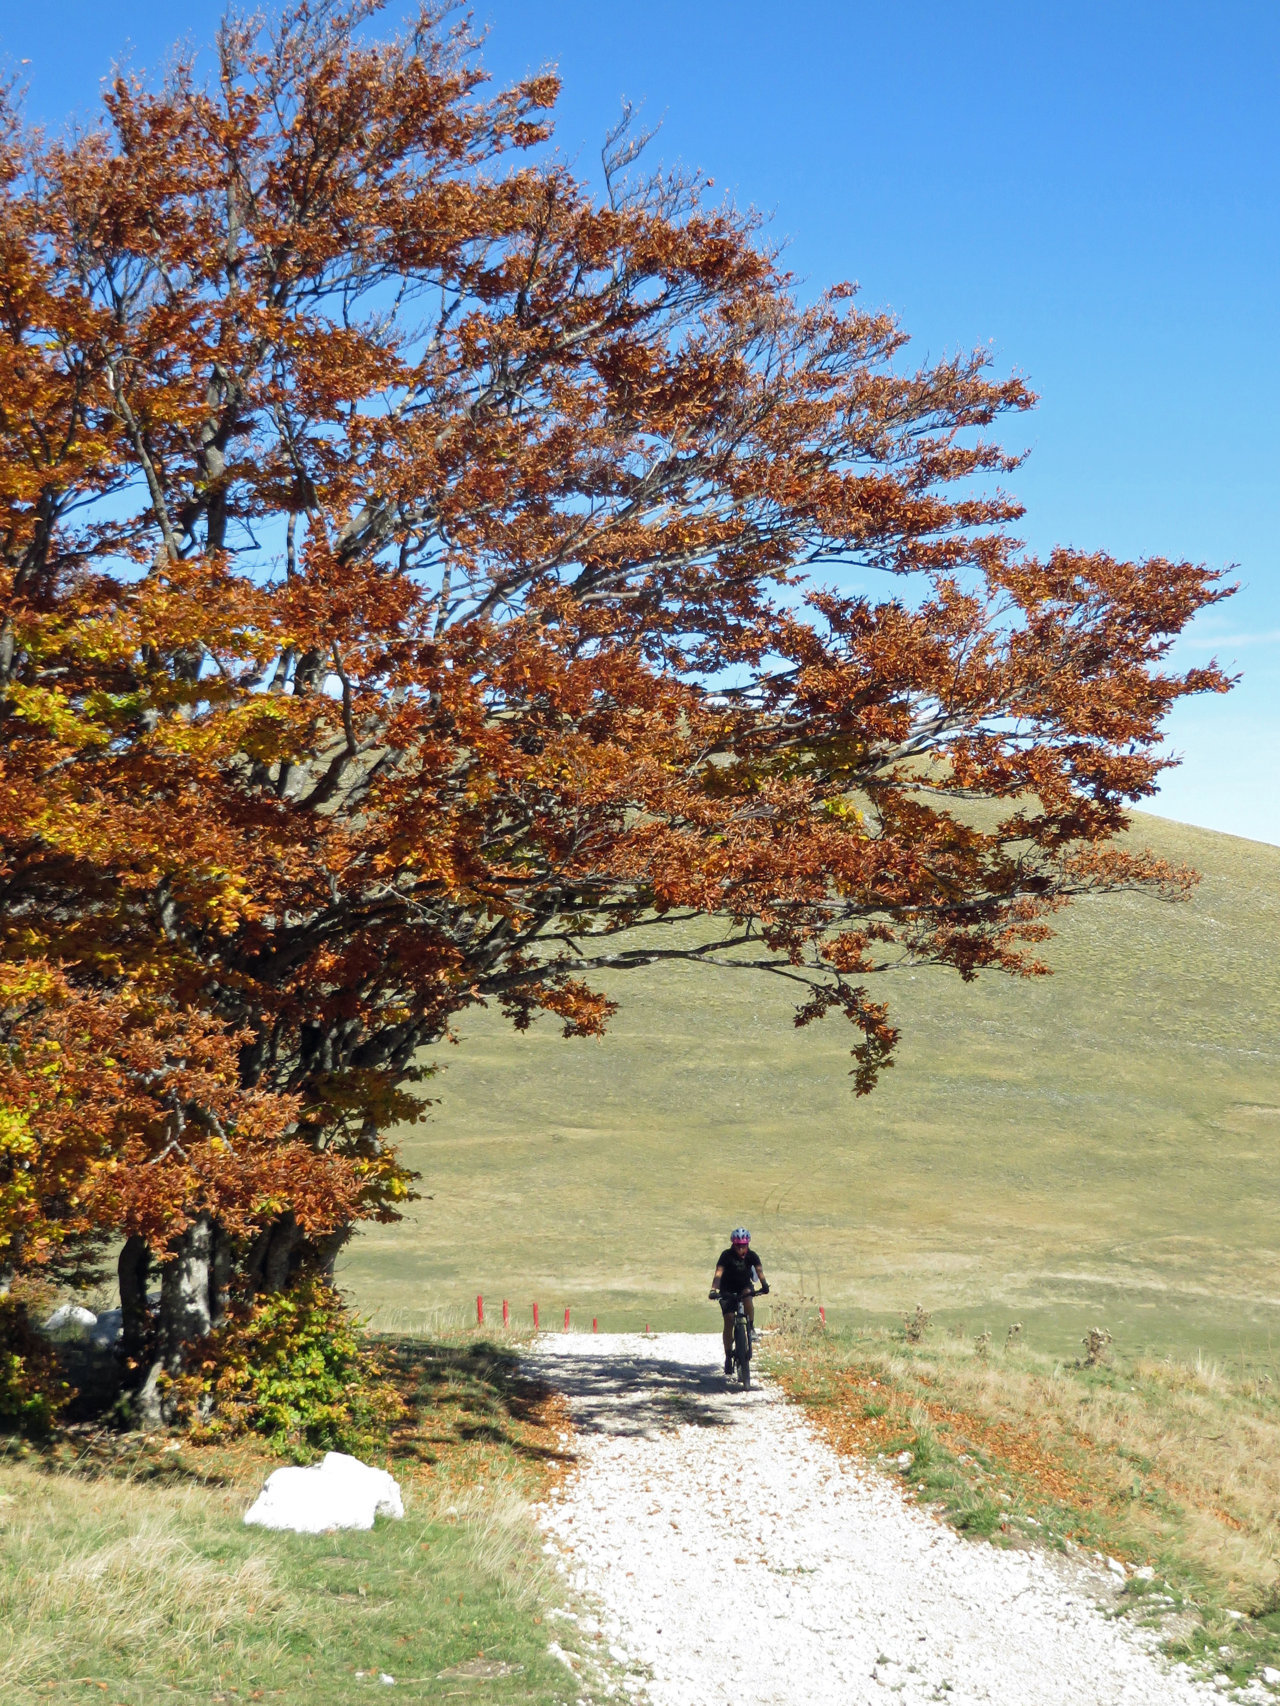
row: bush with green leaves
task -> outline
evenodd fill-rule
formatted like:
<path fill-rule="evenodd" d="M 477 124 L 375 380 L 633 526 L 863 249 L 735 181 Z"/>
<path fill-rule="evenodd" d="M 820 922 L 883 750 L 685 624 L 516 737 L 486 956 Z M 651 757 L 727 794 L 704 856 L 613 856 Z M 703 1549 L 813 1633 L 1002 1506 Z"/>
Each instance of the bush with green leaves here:
<path fill-rule="evenodd" d="M 283 1454 L 303 1458 L 325 1449 L 360 1451 L 385 1443 L 394 1425 L 405 1417 L 405 1405 L 391 1380 L 388 1356 L 367 1341 L 337 1292 L 317 1278 L 284 1293 L 271 1295 L 237 1309 L 209 1339 L 199 1372 L 183 1398 L 194 1405 L 201 1434 L 220 1439 L 252 1429 Z"/>

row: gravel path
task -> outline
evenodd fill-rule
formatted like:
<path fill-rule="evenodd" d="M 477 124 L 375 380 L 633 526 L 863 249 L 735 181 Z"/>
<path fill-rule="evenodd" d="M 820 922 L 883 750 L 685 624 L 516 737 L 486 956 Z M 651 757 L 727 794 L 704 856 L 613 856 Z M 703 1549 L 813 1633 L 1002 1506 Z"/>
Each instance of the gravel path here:
<path fill-rule="evenodd" d="M 578 1429 L 579 1470 L 541 1514 L 574 1588 L 596 1602 L 614 1661 L 629 1670 L 626 1688 L 660 1706 L 853 1706 L 865 1702 L 982 1702 L 1005 1706 L 1192 1706 L 1224 1695 L 1158 1658 L 1144 1632 L 1104 1616 L 1081 1573 L 1040 1556 L 966 1541 L 906 1501 L 887 1477 L 838 1457 L 774 1389 L 726 1390 L 718 1335 L 544 1336 L 528 1359 L 532 1370 L 568 1395 Z"/>

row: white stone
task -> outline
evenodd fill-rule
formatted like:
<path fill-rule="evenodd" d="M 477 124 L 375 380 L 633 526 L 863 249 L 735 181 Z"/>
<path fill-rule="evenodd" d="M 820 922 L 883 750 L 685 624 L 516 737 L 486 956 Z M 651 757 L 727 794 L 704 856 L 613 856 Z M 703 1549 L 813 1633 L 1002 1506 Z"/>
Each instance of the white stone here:
<path fill-rule="evenodd" d="M 371 1529 L 378 1514 L 398 1519 L 404 1515 L 399 1486 L 390 1474 L 367 1465 L 344 1453 L 328 1452 L 321 1464 L 305 1468 L 291 1467 L 274 1471 L 244 1518 L 245 1524 L 303 1533 L 319 1533 L 334 1529 Z"/>
<path fill-rule="evenodd" d="M 97 1348 L 108 1348 L 113 1345 L 120 1339 L 122 1332 L 122 1311 L 118 1308 L 101 1312 L 97 1317 L 96 1324 L 88 1331 L 91 1341 Z"/>
<path fill-rule="evenodd" d="M 1274 1685 L 1280 1684 L 1280 1669 L 1270 1666 L 1264 1666 L 1261 1673 L 1263 1679 L 1267 1684 Z"/>
<path fill-rule="evenodd" d="M 1155 1577 L 1155 1569 L 1151 1566 L 1141 1566 L 1134 1571 L 1135 1578 L 1140 1581 L 1147 1582 L 1153 1581 Z"/>
<path fill-rule="evenodd" d="M 82 1337 L 97 1324 L 97 1317 L 95 1313 L 81 1306 L 72 1304 L 64 1304 L 56 1308 L 43 1325 L 43 1330 L 50 1333 L 61 1332 L 70 1332 Z"/>
<path fill-rule="evenodd" d="M 1116 1559 L 1108 1557 L 1106 1561 L 1108 1569 L 1122 1581 L 1127 1578 L 1127 1574 L 1124 1564 Z"/>

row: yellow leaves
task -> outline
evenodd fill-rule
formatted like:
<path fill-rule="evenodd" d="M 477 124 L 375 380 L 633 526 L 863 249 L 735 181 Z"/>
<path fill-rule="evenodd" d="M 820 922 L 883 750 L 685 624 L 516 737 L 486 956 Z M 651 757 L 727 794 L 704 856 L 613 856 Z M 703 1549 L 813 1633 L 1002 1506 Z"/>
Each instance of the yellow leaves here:
<path fill-rule="evenodd" d="M 221 928 L 228 931 L 236 928 L 252 905 L 252 890 L 245 875 L 214 865 L 206 868 L 201 874 L 203 882 L 211 892 L 206 908 L 210 920 Z"/>
<path fill-rule="evenodd" d="M 76 711 L 64 693 L 35 684 L 16 681 L 9 684 L 4 700 L 12 713 L 35 728 L 39 729 L 61 746 L 73 748 L 95 748 L 105 746 L 111 738 L 110 729 Z"/>
<path fill-rule="evenodd" d="M 0 1000 L 7 1004 L 18 1004 L 37 998 L 53 996 L 60 987 L 60 982 L 52 967 L 38 960 L 24 960 L 0 964 Z"/>
<path fill-rule="evenodd" d="M 847 800 L 833 799 L 825 802 L 822 808 L 824 815 L 843 827 L 858 831 L 865 831 L 866 820 L 863 812 Z"/>
<path fill-rule="evenodd" d="M 33 1156 L 36 1151 L 36 1141 L 27 1115 L 12 1107 L 0 1103 L 0 1155 L 10 1159 Z"/>

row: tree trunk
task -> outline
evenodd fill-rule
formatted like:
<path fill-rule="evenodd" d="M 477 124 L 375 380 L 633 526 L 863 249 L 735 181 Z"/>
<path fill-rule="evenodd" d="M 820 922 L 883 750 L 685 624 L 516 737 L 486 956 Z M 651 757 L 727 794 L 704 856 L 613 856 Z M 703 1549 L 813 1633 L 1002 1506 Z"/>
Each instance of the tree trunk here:
<path fill-rule="evenodd" d="M 213 1323 L 212 1298 L 217 1232 L 211 1216 L 203 1211 L 179 1240 L 169 1260 L 162 1266 L 159 1320 L 159 1351 L 135 1400 L 135 1413 L 141 1426 L 150 1430 L 173 1424 L 177 1408 L 165 1389 L 163 1376 L 171 1378 L 181 1373 L 187 1347 L 208 1334 Z"/>
<path fill-rule="evenodd" d="M 315 1244 L 314 1249 L 318 1271 L 329 1284 L 333 1283 L 337 1257 L 351 1237 L 355 1228 L 351 1225 L 345 1225 L 336 1229 Z"/>
<path fill-rule="evenodd" d="M 251 1248 L 247 1264 L 247 1272 L 255 1293 L 277 1293 L 286 1289 L 297 1267 L 304 1243 L 303 1234 L 291 1210 L 287 1212 L 261 1233 Z"/>
<path fill-rule="evenodd" d="M 118 1260 L 118 1279 L 121 1308 L 121 1350 L 127 1360 L 137 1362 L 143 1352 L 147 1321 L 147 1285 L 151 1264 L 151 1253 L 144 1239 L 132 1235 L 125 1242 Z"/>
<path fill-rule="evenodd" d="M 229 1288 L 233 1269 L 233 1252 L 231 1240 L 222 1228 L 215 1223 L 213 1227 L 213 1246 L 210 1275 L 210 1314 L 212 1322 L 215 1326 L 223 1320 L 226 1314 Z"/>

